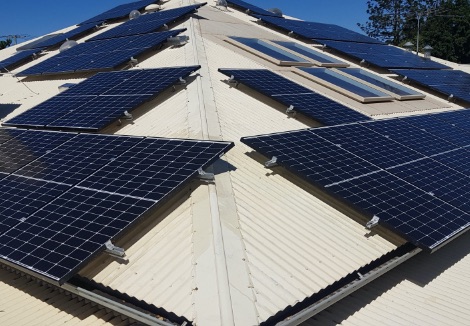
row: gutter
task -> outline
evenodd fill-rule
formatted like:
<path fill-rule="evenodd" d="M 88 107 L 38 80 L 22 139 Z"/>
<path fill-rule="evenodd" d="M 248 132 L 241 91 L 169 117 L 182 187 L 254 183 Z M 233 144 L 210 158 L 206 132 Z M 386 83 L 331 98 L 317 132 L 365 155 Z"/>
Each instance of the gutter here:
<path fill-rule="evenodd" d="M 394 268 L 403 263 L 417 254 L 422 251 L 420 248 L 416 248 L 401 256 L 391 259 L 378 267 L 363 275 L 358 272 L 359 279 L 353 281 L 336 291 L 299 312 L 276 324 L 276 326 L 292 326 L 301 324 L 330 306 L 346 297 L 384 274 Z"/>

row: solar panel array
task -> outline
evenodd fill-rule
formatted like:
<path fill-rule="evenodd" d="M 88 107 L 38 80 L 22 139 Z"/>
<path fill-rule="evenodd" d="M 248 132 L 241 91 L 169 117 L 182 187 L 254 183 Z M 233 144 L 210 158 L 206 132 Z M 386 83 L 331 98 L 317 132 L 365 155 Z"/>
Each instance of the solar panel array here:
<path fill-rule="evenodd" d="M 243 142 L 267 157 L 276 157 L 277 163 L 315 184 L 319 185 L 372 216 L 378 217 L 380 223 L 425 249 L 435 250 L 470 227 L 470 145 L 470 108 L 452 112 L 413 117 L 356 123 L 345 125 L 242 138 Z M 441 128 L 439 133 L 434 132 L 437 125 Z"/>
<path fill-rule="evenodd" d="M 271 71 L 262 69 L 219 69 L 220 72 L 230 77 L 233 76 L 235 81 L 242 83 L 267 96 L 271 97 L 275 100 L 289 107 L 293 105 L 293 109 L 326 125 L 334 125 L 344 123 L 369 120 L 370 118 L 354 110 L 347 107 L 294 82 L 279 75 Z"/>
<path fill-rule="evenodd" d="M 389 69 L 449 69 L 449 67 L 434 61 L 426 59 L 405 50 L 392 46 L 377 44 L 355 43 L 339 41 L 340 40 L 327 40 L 315 38 L 315 41 L 337 51 L 345 54 L 359 60 L 363 60 L 368 63 L 378 67 Z"/>
<path fill-rule="evenodd" d="M 384 44 L 377 40 L 342 27 L 337 25 L 305 21 L 288 19 L 273 17 L 253 15 L 262 21 L 288 32 L 292 32 L 300 36 L 308 39 L 329 40 L 334 40 L 350 42 L 357 42 L 381 44 Z"/>
<path fill-rule="evenodd" d="M 470 74 L 456 70 L 436 70 L 422 71 L 412 69 L 414 70 L 391 70 L 395 73 L 402 76 L 406 76 L 410 80 L 424 86 L 448 96 L 452 95 L 454 98 L 469 102 L 470 102 Z"/>
<path fill-rule="evenodd" d="M 88 40 L 89 41 L 99 40 L 132 35 L 144 34 L 157 31 L 164 26 L 174 22 L 186 15 L 195 11 L 206 3 L 194 5 L 184 7 L 161 11 L 154 13 L 139 16 L 139 17 L 128 21 L 103 33 L 99 34 Z"/>
<path fill-rule="evenodd" d="M 325 68 L 298 68 L 309 75 L 318 78 L 315 80 L 320 80 L 329 84 L 336 86 L 335 90 L 339 91 L 343 90 L 349 93 L 357 95 L 361 102 L 384 101 L 390 101 L 394 99 L 391 96 L 383 92 L 356 81 L 333 70 Z"/>
<path fill-rule="evenodd" d="M 64 133 L 1 128 L 0 133 L 4 138 L 0 146 L 1 160 L 8 161 L 5 154 L 9 154 L 11 148 L 16 146 L 19 158 L 23 155 L 29 158 L 6 173 L 0 172 L 0 194 L 2 198 L 0 205 L 0 260 L 36 273 L 60 283 L 64 282 L 72 276 L 87 262 L 105 248 L 105 243 L 117 237 L 150 210 L 160 206 L 172 195 L 196 176 L 200 168 L 205 169 L 231 148 L 234 143 L 190 140 Z"/>
<path fill-rule="evenodd" d="M 104 70 L 110 70 L 121 66 L 140 55 L 152 49 L 165 42 L 169 38 L 177 35 L 186 29 L 180 29 L 156 33 L 152 33 L 91 42 L 82 43 L 75 46 L 33 66 L 18 73 L 19 76 L 29 76 L 55 74 L 61 73 L 90 72 Z"/>
<path fill-rule="evenodd" d="M 114 121 L 124 116 L 125 111 L 130 112 L 143 103 L 153 98 L 158 94 L 200 68 L 200 66 L 189 66 L 187 67 L 177 67 L 100 73 L 61 93 L 2 124 L 5 125 L 23 127 L 52 128 L 97 131 L 105 127 Z"/>
<path fill-rule="evenodd" d="M 96 28 L 101 22 L 97 21 L 99 22 L 86 24 L 77 27 L 70 31 L 56 35 L 43 41 L 38 43 L 34 42 L 30 46 L 26 45 L 26 47 L 32 49 L 37 48 L 41 48 L 43 49 L 57 46 L 61 44 L 66 40 L 75 39 L 91 31 Z"/>
<path fill-rule="evenodd" d="M 130 12 L 134 10 L 142 10 L 147 6 L 155 3 L 160 1 L 156 0 L 141 0 L 143 1 L 138 1 L 117 6 L 105 12 L 91 18 L 79 24 L 81 25 L 103 21 L 108 21 L 114 19 L 124 18 L 129 16 Z"/>
<path fill-rule="evenodd" d="M 275 13 L 269 11 L 241 0 L 227 0 L 227 3 L 236 7 L 243 9 L 247 11 L 251 14 L 254 14 L 266 16 L 270 16 L 279 17 L 279 15 Z"/>
<path fill-rule="evenodd" d="M 34 50 L 27 50 L 19 52 L 16 53 L 8 58 L 1 61 L 0 62 L 0 72 L 8 72 L 8 71 L 25 62 L 29 61 L 34 58 L 35 55 L 41 52 L 40 48 Z"/>

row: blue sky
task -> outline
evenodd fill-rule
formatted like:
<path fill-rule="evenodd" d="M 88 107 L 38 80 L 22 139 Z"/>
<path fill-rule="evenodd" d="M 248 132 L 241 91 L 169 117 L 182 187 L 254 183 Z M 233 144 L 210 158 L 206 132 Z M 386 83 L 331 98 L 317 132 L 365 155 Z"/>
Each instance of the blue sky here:
<path fill-rule="evenodd" d="M 20 1 L 2 0 L 1 10 L 2 14 L 0 21 L 0 35 L 21 34 L 26 34 L 37 37 L 80 22 L 120 4 L 132 2 L 132 0 L 84 0 L 76 1 L 70 0 L 66 1 L 50 0 L 24 0 Z M 276 7 L 281 9 L 285 14 L 303 19 L 312 21 L 333 23 L 357 31 L 361 31 L 355 23 L 367 21 L 366 0 L 248 0 L 248 2 L 266 9 Z M 209 5 L 214 4 L 216 0 L 206 0 Z"/>

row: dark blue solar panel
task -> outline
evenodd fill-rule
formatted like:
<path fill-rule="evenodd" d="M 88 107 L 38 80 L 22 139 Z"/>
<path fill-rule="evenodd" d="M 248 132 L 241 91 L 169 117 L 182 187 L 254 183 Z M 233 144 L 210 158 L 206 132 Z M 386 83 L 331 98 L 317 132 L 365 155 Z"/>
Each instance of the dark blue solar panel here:
<path fill-rule="evenodd" d="M 470 148 L 467 147 L 444 153 L 432 157 L 432 159 L 437 161 L 458 171 L 459 171 L 467 176 L 470 176 Z"/>
<path fill-rule="evenodd" d="M 130 112 L 145 102 L 150 100 L 169 87 L 198 69 L 200 66 L 190 66 L 186 67 L 179 67 L 100 73 L 67 90 L 14 118 L 4 123 L 4 125 L 17 126 L 28 126 L 46 128 L 76 129 L 97 131 L 105 127 L 114 121 L 124 116 L 126 111 Z"/>
<path fill-rule="evenodd" d="M 38 152 L 38 158 L 11 174 L 0 173 L 0 194 L 2 198 L 0 205 L 0 257 L 3 261 L 16 267 L 20 266 L 28 270 L 62 283 L 72 276 L 77 270 L 103 249 L 106 242 L 115 238 L 150 209 L 154 208 L 187 183 L 197 174 L 198 169 L 206 168 L 232 147 L 234 143 L 190 140 L 162 139 L 106 135 L 74 134 L 59 132 L 46 132 L 17 129 L 7 142 L 30 140 L 36 137 L 43 142 L 48 137 L 56 147 L 49 150 L 42 144 L 30 141 L 17 150 L 21 152 Z"/>
<path fill-rule="evenodd" d="M 218 70 L 229 77 L 233 76 L 235 81 L 240 82 L 256 90 L 261 93 L 274 99 L 288 106 L 292 105 L 294 109 L 325 124 L 331 125 L 352 122 L 368 120 L 370 118 L 330 99 L 279 75 L 269 70 L 253 69 L 220 69 Z"/>
<path fill-rule="evenodd" d="M 263 21 L 288 32 L 293 32 L 298 35 L 308 39 L 329 40 L 337 40 L 351 42 L 357 42 L 381 44 L 384 44 L 377 40 L 362 34 L 353 31 L 337 25 L 297 20 L 283 19 L 283 18 L 253 15 Z"/>
<path fill-rule="evenodd" d="M 421 247 L 434 249 L 470 226 L 470 215 L 465 212 L 385 171 L 372 174 L 327 187 L 331 191 L 368 212 L 379 217 L 381 223 L 391 228 Z"/>
<path fill-rule="evenodd" d="M 449 69 L 449 67 L 431 60 L 425 59 L 410 52 L 393 46 L 378 44 L 357 43 L 337 41 L 325 40 L 321 40 L 317 38 L 317 42 L 325 45 L 330 48 L 360 60 L 362 60 L 375 66 L 390 69 L 409 69 Z"/>
<path fill-rule="evenodd" d="M 125 36 L 149 33 L 157 31 L 164 26 L 174 22 L 180 19 L 184 16 L 197 10 L 197 9 L 206 3 L 193 5 L 161 11 L 145 15 L 141 15 L 140 17 L 133 19 L 96 36 L 88 40 L 89 41 L 121 37 Z"/>
<path fill-rule="evenodd" d="M 279 17 L 279 15 L 251 4 L 241 0 L 227 0 L 227 3 L 236 7 L 243 9 L 247 11 L 251 14 L 254 14 L 266 16 L 270 16 Z"/>
<path fill-rule="evenodd" d="M 441 120 L 458 128 L 461 129 L 470 137 L 470 109 L 463 109 L 459 110 L 437 114 L 435 116 L 436 118 Z"/>
<path fill-rule="evenodd" d="M 431 130 L 427 131 L 406 122 L 408 119 L 393 119 L 391 120 L 375 121 L 372 123 L 364 123 L 362 126 L 381 134 L 422 154 L 426 156 L 429 156 L 458 148 L 458 146 L 438 136 L 433 134 Z"/>
<path fill-rule="evenodd" d="M 9 141 L 0 144 L 0 172 L 8 173 L 12 173 L 26 165 L 36 160 L 41 156 L 70 139 L 73 135 L 65 133 L 58 135 L 54 133 L 32 131 L 26 134 L 20 131 L 13 129 L 1 129 L 4 131 L 11 137 Z"/>
<path fill-rule="evenodd" d="M 15 54 L 8 58 L 1 61 L 0 62 L 0 72 L 3 72 L 8 71 L 21 64 L 32 59 L 33 59 L 34 55 L 40 52 L 41 50 L 36 49 L 34 50 L 27 50 L 15 53 Z"/>
<path fill-rule="evenodd" d="M 308 179 L 313 182 L 325 185 L 356 177 L 379 170 L 379 168 L 361 159 L 333 143 L 328 142 L 314 134 L 309 130 L 303 130 L 262 136 L 242 138 L 242 142 L 248 145 L 267 157 L 276 157 L 278 163 Z"/>
<path fill-rule="evenodd" d="M 389 95 L 378 90 L 372 88 L 366 85 L 359 83 L 332 70 L 325 68 L 311 68 L 301 67 L 297 68 L 311 75 L 321 79 L 327 82 L 337 86 L 347 91 L 358 95 L 364 98 L 380 98 L 389 97 Z"/>
<path fill-rule="evenodd" d="M 441 199 L 465 212 L 470 212 L 470 177 L 451 168 L 439 163 L 432 159 L 422 160 L 390 169 L 389 172 L 429 193 L 431 195 Z"/>
<path fill-rule="evenodd" d="M 147 6 L 154 3 L 158 3 L 158 0 L 141 0 L 143 1 L 138 1 L 125 4 L 117 6 L 109 10 L 91 18 L 79 24 L 82 25 L 94 22 L 103 21 L 108 21 L 114 19 L 124 18 L 129 16 L 130 12 L 134 10 L 142 10 Z"/>
<path fill-rule="evenodd" d="M 436 91 L 448 96 L 452 95 L 456 98 L 470 103 L 470 74 L 457 70 L 437 70 L 423 71 L 410 69 L 408 70 L 393 70 L 394 73 L 402 76 L 406 76 L 408 80 L 412 81 Z"/>
<path fill-rule="evenodd" d="M 279 41 L 273 40 L 273 42 L 293 51 L 310 58 L 320 63 L 327 64 L 331 64 L 348 65 L 348 64 L 327 55 L 318 51 L 312 49 L 298 44 L 294 42 Z"/>
<path fill-rule="evenodd" d="M 164 42 L 170 37 L 172 37 L 180 33 L 185 30 L 170 31 L 125 37 L 113 39 L 82 43 L 70 49 L 60 53 L 32 67 L 22 71 L 18 75 L 25 76 L 34 75 L 64 73 L 69 73 L 79 71 L 93 71 L 111 69 L 118 67 L 128 62 L 132 57 L 136 57 Z"/>
<path fill-rule="evenodd" d="M 465 146 L 470 145 L 470 138 L 468 134 L 464 133 L 462 129 L 456 127 L 442 120 L 437 118 L 435 114 L 431 114 L 433 115 L 416 116 L 403 119 L 404 122 L 411 124 L 417 127 L 435 135 L 436 136 L 454 144 L 458 146 Z"/>
<path fill-rule="evenodd" d="M 423 155 L 387 137 L 373 131 L 359 124 L 352 124 L 354 125 L 324 128 L 319 128 L 313 131 L 317 135 L 356 155 L 361 158 L 383 169 L 389 168 L 397 165 L 402 164 L 425 157 Z"/>
<path fill-rule="evenodd" d="M 0 187 L 0 196 L 2 199 L 0 202 L 0 235 L 4 233 L 14 226 L 57 197 L 70 188 L 69 186 L 40 180 L 36 180 L 13 175 L 9 175 L 1 178 Z M 0 175 L 5 176 L 5 174 Z"/>
<path fill-rule="evenodd" d="M 319 94 L 312 93 L 310 94 L 278 95 L 272 97 L 274 99 L 284 104 L 288 107 L 293 105 L 293 110 L 301 113 L 307 116 L 311 117 L 325 125 L 334 125 L 359 121 L 367 121 L 371 118 Z"/>
<path fill-rule="evenodd" d="M 36 43 L 32 44 L 30 48 L 40 48 L 44 49 L 45 48 L 58 46 L 67 40 L 76 39 L 90 32 L 98 26 L 102 22 L 95 22 L 97 23 L 92 23 L 79 26 L 70 31 L 56 35 L 41 42 Z"/>
<path fill-rule="evenodd" d="M 0 237 L 0 257 L 4 259 L 53 279 L 60 282 L 75 272 L 86 262 L 102 249 L 105 243 L 119 234 L 128 226 L 155 204 L 155 202 L 78 188 L 73 188 L 49 203 L 17 225 L 12 227 Z"/>

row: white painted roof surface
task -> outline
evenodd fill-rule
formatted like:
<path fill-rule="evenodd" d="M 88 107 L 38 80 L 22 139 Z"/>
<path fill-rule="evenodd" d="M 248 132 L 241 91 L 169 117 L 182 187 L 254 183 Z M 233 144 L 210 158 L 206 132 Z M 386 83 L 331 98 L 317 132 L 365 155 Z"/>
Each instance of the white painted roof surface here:
<path fill-rule="evenodd" d="M 230 8 L 228 12 L 214 6 L 212 2 L 199 9 L 198 16 L 203 19 L 191 18 L 176 27 L 189 29 L 182 34 L 190 36 L 189 43 L 181 47 L 167 47 L 140 63 L 135 69 L 201 64 L 201 69 L 189 79 L 187 85 L 166 91 L 150 102 L 133 112 L 134 120 L 120 125 L 114 124 L 102 132 L 129 135 L 188 138 L 234 141 L 236 145 L 225 157 L 214 165 L 215 184 L 194 183 L 182 191 L 174 200 L 115 243 L 126 250 L 127 262 L 123 263 L 102 254 L 80 271 L 80 276 L 184 317 L 198 325 L 257 325 L 287 307 L 301 301 L 343 277 L 403 244 L 404 240 L 383 229 L 371 232 L 365 228 L 366 218 L 331 198 L 305 181 L 281 168 L 267 169 L 262 165 L 266 159 L 238 141 L 240 137 L 319 126 L 316 122 L 299 114 L 296 118 L 288 117 L 282 105 L 242 85 L 237 88 L 224 82 L 228 77 L 218 72 L 217 68 L 261 68 L 273 70 L 365 114 L 378 118 L 441 111 L 458 106 L 428 93 L 425 100 L 399 102 L 362 104 L 293 73 L 291 67 L 280 67 L 224 42 L 227 35 L 292 40 L 288 37 L 256 23 L 252 17 Z M 10 75 L 0 76 L 0 103 L 22 104 L 5 121 L 59 93 L 58 85 L 84 80 L 90 74 L 72 74 L 39 79 L 30 77 L 24 85 Z M 173 0 L 163 4 L 166 9 L 192 4 L 190 0 Z M 15 48 L 0 51 L 0 60 L 10 55 Z M 35 61 L 14 70 L 18 72 L 33 65 Z M 37 60 L 43 60 L 58 51 L 52 51 Z"/>

